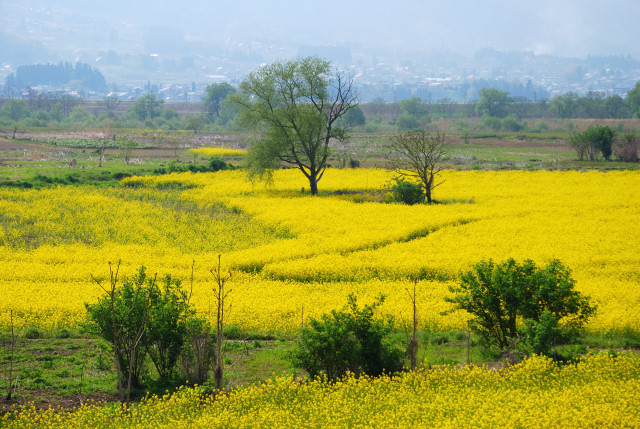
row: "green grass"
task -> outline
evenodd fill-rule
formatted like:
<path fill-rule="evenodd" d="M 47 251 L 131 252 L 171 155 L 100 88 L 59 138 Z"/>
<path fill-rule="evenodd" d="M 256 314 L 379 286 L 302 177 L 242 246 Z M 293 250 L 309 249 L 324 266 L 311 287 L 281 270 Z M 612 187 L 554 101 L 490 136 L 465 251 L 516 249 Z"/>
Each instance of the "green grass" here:
<path fill-rule="evenodd" d="M 85 337 L 78 333 L 63 328 L 48 332 L 29 329 L 18 331 L 13 356 L 13 382 L 18 379 L 12 403 L 0 402 L 0 413 L 14 405 L 32 402 L 38 407 L 57 406 L 70 407 L 79 405 L 89 399 L 113 401 L 117 400 L 115 367 L 110 344 L 101 339 Z M 262 333 L 244 333 L 239 338 L 233 329 L 230 333 L 235 339 L 227 339 L 222 350 L 225 364 L 224 383 L 229 388 L 259 382 L 283 374 L 305 377 L 305 372 L 292 364 L 291 355 L 295 345 L 295 338 L 266 335 Z M 418 366 L 427 367 L 438 365 L 464 365 L 468 363 L 498 367 L 505 364 L 500 355 L 483 349 L 476 335 L 460 331 L 443 331 L 427 329 L 418 333 L 419 348 L 417 356 Z M 578 343 L 558 347 L 556 351 L 560 359 L 566 360 L 586 354 L 593 350 L 608 350 L 614 353 L 624 350 L 638 351 L 640 347 L 640 331 L 628 330 L 585 334 Z M 147 392 L 161 395 L 188 381 L 178 372 L 172 381 L 158 381 L 153 365 L 147 361 L 144 380 L 145 389 L 132 392 L 132 397 L 136 400 L 142 398 Z M 9 332 L 0 332 L 0 372 L 5 376 L 0 387 L 0 396 L 4 397 L 7 392 L 7 380 L 10 362 L 11 336 Z M 404 348 L 408 340 L 407 332 L 397 331 L 389 338 L 397 347 Z M 404 365 L 409 367 L 409 359 L 405 356 Z M 205 386 L 212 386 L 210 380 Z"/>

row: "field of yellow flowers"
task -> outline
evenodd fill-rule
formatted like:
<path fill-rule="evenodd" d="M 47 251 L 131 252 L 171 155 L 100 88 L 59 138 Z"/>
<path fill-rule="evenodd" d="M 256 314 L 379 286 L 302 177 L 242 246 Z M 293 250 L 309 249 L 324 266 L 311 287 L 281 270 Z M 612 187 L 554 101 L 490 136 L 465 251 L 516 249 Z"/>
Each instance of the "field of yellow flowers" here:
<path fill-rule="evenodd" d="M 572 269 L 579 290 L 592 298 L 599 310 L 587 329 L 602 331 L 640 326 L 640 251 L 640 171 L 445 171 L 434 195 L 439 204 L 411 206 L 386 203 L 381 191 L 392 182 L 393 172 L 375 169 L 329 169 L 320 183 L 321 196 L 310 196 L 304 177 L 294 169 L 276 171 L 271 184 L 249 182 L 243 170 L 127 178 L 119 188 L 65 187 L 34 190 L 0 189 L 0 327 L 7 328 L 11 310 L 17 326 L 59 327 L 76 325 L 85 318 L 84 302 L 94 302 L 102 291 L 90 277 L 106 278 L 109 262 L 121 261 L 120 278 L 131 276 L 144 264 L 150 273 L 171 274 L 190 288 L 191 268 L 195 260 L 192 302 L 201 316 L 211 315 L 213 278 L 209 271 L 221 253 L 225 267 L 233 272 L 229 323 L 251 331 L 292 332 L 309 318 L 343 306 L 349 293 L 356 293 L 363 304 L 382 292 L 388 297 L 381 310 L 396 317 L 398 325 L 409 321 L 411 306 L 406 290 L 416 278 L 420 323 L 438 329 L 466 327 L 466 315 L 458 313 L 440 315 L 448 306 L 443 299 L 458 273 L 482 259 L 532 259 L 540 264 L 556 258 Z"/>
<path fill-rule="evenodd" d="M 472 427 L 520 427 L 597 428 L 639 427 L 640 413 L 637 405 L 640 400 L 640 359 L 632 355 L 613 357 L 602 354 L 590 356 L 576 364 L 559 367 L 547 358 L 533 357 L 518 365 L 497 371 L 471 366 L 462 368 L 442 367 L 373 379 L 348 377 L 332 385 L 316 381 L 305 383 L 286 377 L 276 378 L 214 398 L 201 395 L 198 390 L 184 389 L 173 395 L 161 398 L 151 397 L 125 411 L 120 405 L 86 405 L 73 412 L 51 409 L 40 414 L 30 406 L 0 420 L 0 425 L 9 428 L 45 427 L 50 428 L 127 428 L 140 427 L 169 428 L 192 427 L 281 427 L 286 428 L 315 427 L 436 427 L 449 428 Z"/>

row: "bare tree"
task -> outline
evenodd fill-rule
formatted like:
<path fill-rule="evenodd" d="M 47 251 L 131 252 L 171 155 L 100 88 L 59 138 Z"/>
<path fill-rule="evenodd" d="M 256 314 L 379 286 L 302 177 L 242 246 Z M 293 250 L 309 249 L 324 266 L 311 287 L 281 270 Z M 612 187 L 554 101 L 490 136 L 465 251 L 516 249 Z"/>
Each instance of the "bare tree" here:
<path fill-rule="evenodd" d="M 10 311 L 11 333 L 11 345 L 9 359 L 9 368 L 7 378 L 7 390 L 6 401 L 11 401 L 12 397 L 13 390 L 15 389 L 15 384 L 12 388 L 13 373 L 14 353 L 16 340 L 15 339 L 14 325 L 13 318 L 13 310 Z M 17 386 L 17 380 L 16 383 Z"/>
<path fill-rule="evenodd" d="M 406 289 L 409 295 L 412 302 L 413 311 L 412 330 L 412 335 L 408 342 L 407 350 L 410 358 L 410 366 L 412 371 L 416 369 L 417 365 L 418 342 L 417 337 L 417 328 L 418 326 L 416 298 L 416 290 L 417 280 L 414 280 L 413 293 Z"/>
<path fill-rule="evenodd" d="M 210 270 L 216 280 L 216 285 L 213 291 L 217 302 L 216 321 L 216 362 L 214 370 L 214 378 L 217 391 L 222 389 L 223 375 L 222 344 L 223 340 L 224 319 L 225 313 L 225 299 L 232 290 L 225 291 L 225 285 L 232 275 L 230 271 L 226 277 L 221 275 L 221 255 L 218 255 L 218 267 Z"/>
<path fill-rule="evenodd" d="M 436 133 L 430 133 L 424 130 L 420 130 L 409 131 L 397 134 L 388 147 L 391 152 L 391 160 L 400 175 L 417 178 L 422 183 L 427 203 L 432 203 L 432 190 L 440 184 L 435 182 L 436 175 L 442 170 L 442 162 L 448 152 L 448 146 L 445 142 L 445 138 L 444 134 Z"/>

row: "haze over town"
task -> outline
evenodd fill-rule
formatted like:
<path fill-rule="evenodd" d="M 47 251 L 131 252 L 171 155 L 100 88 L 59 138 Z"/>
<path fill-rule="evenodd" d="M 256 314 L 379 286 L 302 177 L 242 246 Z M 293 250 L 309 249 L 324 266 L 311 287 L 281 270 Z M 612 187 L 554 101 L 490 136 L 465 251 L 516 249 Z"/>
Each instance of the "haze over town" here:
<path fill-rule="evenodd" d="M 447 97 L 461 102 L 476 97 L 459 85 L 474 80 L 517 82 L 525 86 L 529 80 L 540 96 L 549 97 L 571 91 L 583 94 L 592 91 L 624 95 L 640 77 L 640 49 L 636 19 L 640 14 L 640 3 L 634 0 L 590 1 L 476 1 L 425 2 L 412 0 L 393 3 L 378 0 L 342 2 L 331 0 L 325 2 L 280 0 L 269 2 L 254 0 L 240 2 L 194 1 L 187 4 L 170 1 L 85 1 L 2 0 L 0 41 L 1 82 L 21 65 L 53 62 L 83 62 L 103 72 L 111 91 L 127 92 L 148 83 L 160 88 L 178 85 L 196 86 L 193 99 L 199 97 L 198 90 L 208 83 L 224 81 L 237 82 L 247 73 L 264 64 L 298 55 L 316 55 L 327 58 L 337 66 L 353 68 L 363 89 L 363 100 L 382 97 L 389 101 L 427 92 L 437 98 Z"/>

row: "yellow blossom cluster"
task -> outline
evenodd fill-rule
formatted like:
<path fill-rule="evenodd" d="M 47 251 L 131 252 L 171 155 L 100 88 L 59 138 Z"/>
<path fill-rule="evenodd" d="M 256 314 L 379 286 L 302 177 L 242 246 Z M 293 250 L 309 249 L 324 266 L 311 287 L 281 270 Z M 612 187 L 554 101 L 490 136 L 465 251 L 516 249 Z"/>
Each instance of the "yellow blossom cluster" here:
<path fill-rule="evenodd" d="M 344 305 L 348 294 L 355 293 L 366 303 L 382 292 L 388 297 L 381 310 L 405 324 L 410 318 L 411 306 L 406 290 L 416 278 L 420 321 L 441 329 L 466 327 L 466 314 L 440 314 L 449 308 L 444 300 L 458 274 L 482 259 L 531 259 L 542 265 L 555 258 L 571 268 L 579 290 L 590 296 L 599 309 L 588 328 L 596 331 L 639 327 L 640 278 L 638 274 L 640 231 L 640 171 L 585 172 L 571 171 L 444 171 L 434 195 L 439 204 L 410 206 L 384 203 L 381 195 L 392 181 L 394 172 L 376 169 L 328 169 L 320 183 L 321 196 L 310 196 L 304 176 L 294 169 L 276 171 L 270 184 L 252 183 L 241 170 L 206 173 L 188 173 L 126 178 L 120 188 L 63 187 L 37 190 L 0 190 L 0 326 L 7 327 L 11 309 L 19 326 L 33 324 L 44 327 L 72 325 L 84 319 L 84 302 L 93 302 L 102 291 L 90 278 L 108 275 L 107 262 L 122 260 L 121 279 L 134 274 L 138 266 L 146 265 L 149 272 L 178 277 L 189 288 L 192 260 L 195 264 L 192 302 L 200 314 L 210 315 L 213 277 L 208 271 L 222 252 L 224 265 L 234 273 L 229 322 L 253 331 L 293 331 L 308 319 Z"/>
<path fill-rule="evenodd" d="M 208 157 L 217 156 L 217 157 L 232 156 L 243 156 L 247 154 L 247 150 L 213 147 L 204 147 L 200 148 L 189 149 L 190 152 Z"/>
<path fill-rule="evenodd" d="M 363 428 L 432 426 L 446 428 L 477 427 L 481 428 L 510 427 L 534 428 L 635 427 L 640 426 L 640 358 L 634 355 L 610 356 L 601 354 L 588 357 L 576 364 L 559 367 L 546 357 L 532 357 L 518 365 L 497 371 L 475 366 L 457 367 L 442 367 L 405 373 L 392 377 L 383 376 L 375 379 L 349 377 L 330 385 L 319 381 L 303 382 L 287 377 L 280 377 L 214 397 L 202 396 L 198 389 L 181 389 L 174 395 L 148 398 L 126 410 L 117 406 L 84 405 L 74 412 L 54 410 L 38 412 L 32 407 L 25 407 L 0 419 L 0 425 L 9 428 L 47 427 L 52 428 L 82 428 L 86 427 L 117 428 L 149 427 L 160 428 L 203 427 L 272 427 L 291 428 L 308 427 Z"/>

